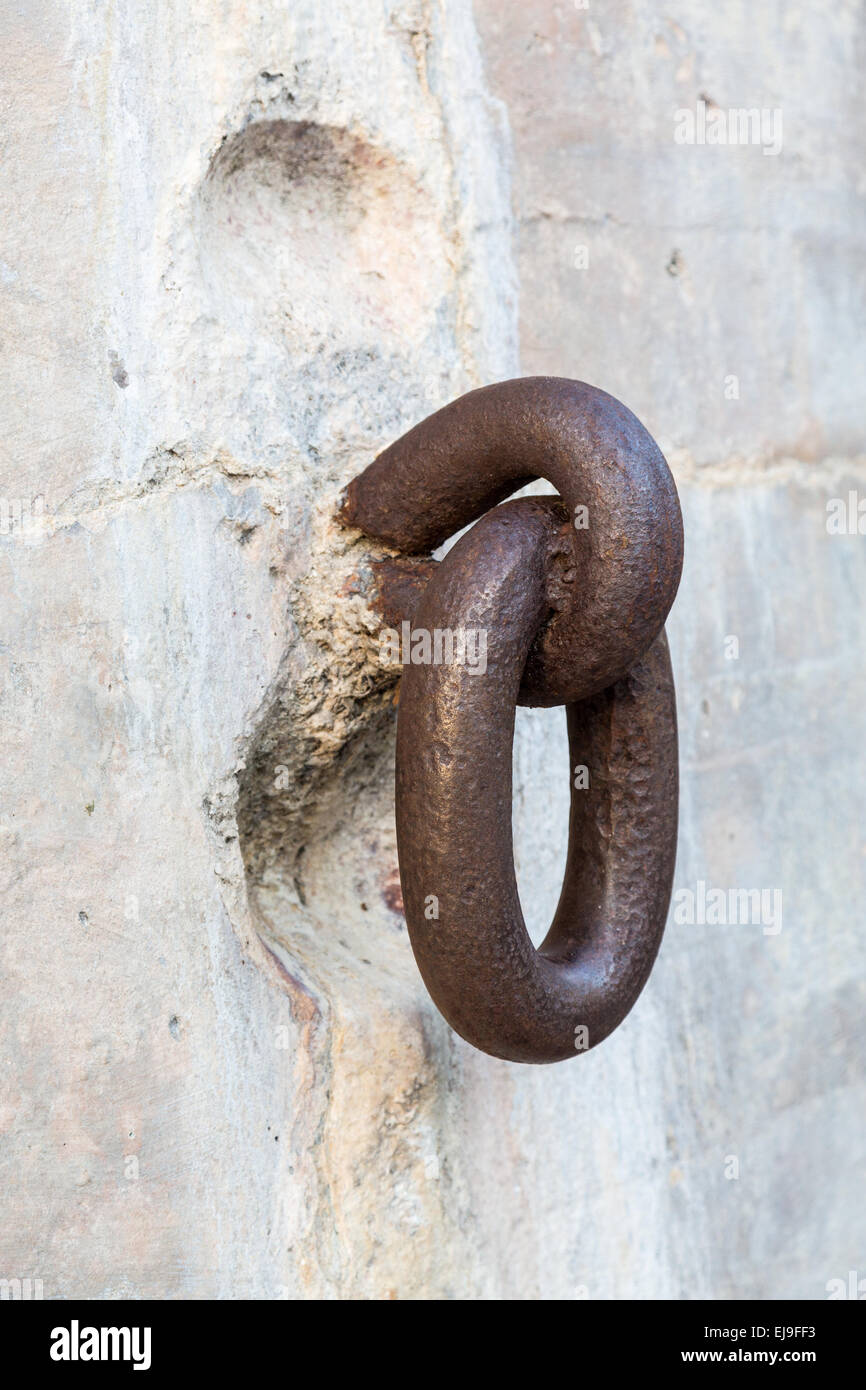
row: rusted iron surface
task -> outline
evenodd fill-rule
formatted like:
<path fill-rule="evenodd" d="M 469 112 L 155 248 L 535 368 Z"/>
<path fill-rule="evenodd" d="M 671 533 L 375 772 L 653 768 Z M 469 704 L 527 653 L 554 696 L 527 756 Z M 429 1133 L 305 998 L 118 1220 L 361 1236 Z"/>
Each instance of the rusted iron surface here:
<path fill-rule="evenodd" d="M 372 604 L 387 625 L 396 628 L 404 621 L 410 621 L 430 580 L 438 567 L 436 560 L 424 558 L 396 556 L 392 558 L 371 562 L 374 585 Z"/>
<path fill-rule="evenodd" d="M 550 575 L 551 614 L 532 652 L 523 681 L 525 703 L 551 705 L 582 698 L 618 679 L 646 650 L 663 625 L 678 586 L 682 563 L 682 521 L 675 487 L 662 453 L 637 418 L 612 396 L 584 383 L 556 378 L 527 378 L 496 384 L 468 393 L 421 422 L 388 448 L 349 485 L 341 512 L 342 520 L 410 555 L 428 552 L 532 479 L 547 478 L 563 501 L 563 550 Z"/>
<path fill-rule="evenodd" d="M 557 379 L 529 378 L 470 393 L 411 430 L 351 483 L 340 516 L 375 537 L 416 556 L 485 512 L 437 566 L 399 557 L 378 566 L 379 607 L 392 627 L 405 620 L 419 633 L 486 633 L 486 664 L 423 660 L 404 665 L 398 717 L 396 799 L 399 864 L 407 925 L 419 968 L 434 1001 L 456 1032 L 489 1054 L 519 1062 L 550 1062 L 576 1055 L 606 1038 L 631 1008 L 650 972 L 661 938 L 672 886 L 677 824 L 677 748 L 674 686 L 662 624 L 676 591 L 682 562 L 682 524 L 674 483 L 656 445 L 626 408 L 593 387 Z M 515 704 L 567 704 L 572 792 L 568 859 L 559 905 L 547 938 L 536 951 L 525 928 L 515 880 L 511 823 L 511 770 Z M 559 488 L 559 497 L 530 498 L 494 505 L 533 476 L 546 476 Z M 573 524 L 579 507 L 587 507 L 586 527 Z"/>

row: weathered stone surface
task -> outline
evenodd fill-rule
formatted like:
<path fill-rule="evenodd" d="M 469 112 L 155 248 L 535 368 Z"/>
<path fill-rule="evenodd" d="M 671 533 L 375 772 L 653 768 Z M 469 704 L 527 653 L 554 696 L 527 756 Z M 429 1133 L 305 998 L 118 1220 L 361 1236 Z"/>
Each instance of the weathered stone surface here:
<path fill-rule="evenodd" d="M 866 879 L 862 789 L 866 766 L 863 660 L 866 624 L 854 597 L 866 566 L 866 537 L 828 535 L 825 501 L 863 483 L 863 469 L 838 462 L 744 476 L 722 467 L 679 479 L 687 539 L 684 579 L 668 628 L 678 690 L 681 751 L 681 830 L 672 915 L 653 975 L 632 1014 L 604 1045 L 577 1061 L 562 1084 L 556 1070 L 516 1081 L 524 1111 L 510 1107 L 506 1140 L 526 1159 L 522 1241 L 535 1253 L 538 1229 L 546 1231 L 527 1286 L 527 1263 L 511 1265 L 511 1295 L 564 1296 L 569 1277 L 593 1298 L 826 1298 L 826 1282 L 862 1267 L 866 1228 L 860 1195 L 866 1154 L 862 902 Z M 553 911 L 564 840 L 551 846 L 546 818 L 563 827 L 566 801 L 564 729 L 556 753 L 549 750 L 550 713 L 520 712 L 532 739 L 518 754 L 522 791 L 516 823 L 522 893 L 542 931 Z M 781 894 L 780 931 L 771 920 L 713 924 L 677 921 L 677 892 L 697 892 L 701 880 L 708 889 L 772 889 Z M 547 1137 L 543 1156 L 528 1146 L 531 1133 Z M 739 637 L 739 657 L 726 656 L 730 636 Z"/>
<path fill-rule="evenodd" d="M 469 6 L 297 5 L 122 7 L 110 14 L 76 2 L 4 15 L 2 68 L 10 110 L 2 280 L 4 345 L 2 497 L 11 503 L 2 539 L 4 850 L 2 1190 L 0 1277 L 42 1277 L 46 1295 L 417 1295 L 480 1280 L 481 1260 L 461 1233 L 459 1162 L 438 1164 L 444 1039 L 426 1040 L 429 1016 L 399 916 L 389 759 L 393 688 L 378 666 L 358 562 L 369 553 L 331 521 L 341 486 L 399 431 L 457 392 L 515 371 L 514 292 L 500 114 L 484 95 Z"/>
<path fill-rule="evenodd" d="M 694 4 L 661 22 L 643 5 L 600 12 L 476 1 L 486 76 L 468 4 L 280 3 L 101 8 L 62 0 L 0 17 L 4 129 L 0 527 L 3 799 L 0 838 L 4 930 L 0 950 L 0 1278 L 41 1277 L 47 1297 L 823 1297 L 827 1280 L 864 1266 L 863 1163 L 864 618 L 855 600 L 866 567 L 866 537 L 828 535 L 825 502 L 865 486 L 853 340 L 862 276 L 858 124 L 823 120 L 840 103 L 852 111 L 858 47 L 855 7 L 780 9 L 745 32 Z M 386 441 L 453 394 L 518 370 L 504 111 L 511 120 L 522 282 L 522 368 L 583 376 L 624 397 L 669 449 L 685 508 L 688 567 L 669 628 L 682 708 L 683 815 L 677 885 L 781 890 L 783 928 L 671 924 L 654 974 L 632 1017 L 596 1052 L 554 1069 L 509 1066 L 471 1051 L 447 1030 L 420 986 L 400 913 L 391 786 L 393 687 L 377 660 L 361 543 L 330 520 L 341 487 Z M 558 894 L 568 787 L 560 713 L 521 712 L 515 757 L 518 870 L 532 932 L 543 933 Z M 784 153 L 675 147 L 668 123 L 696 88 L 723 104 L 785 107 Z M 568 248 L 592 237 L 590 271 L 572 270 Z M 727 372 L 740 373 L 739 401 L 714 393 Z M 725 229 L 730 263 L 718 261 L 714 227 Z"/>
<path fill-rule="evenodd" d="M 709 6 L 688 0 L 667 11 L 648 0 L 565 1 L 475 0 L 490 85 L 507 102 L 514 142 L 514 206 L 519 228 L 523 371 L 567 374 L 602 385 L 633 408 L 668 453 L 682 448 L 699 464 L 795 457 L 806 461 L 863 451 L 860 373 L 866 280 L 862 251 L 866 190 L 859 174 L 863 152 L 860 79 L 866 33 L 858 0 L 827 8 L 816 3 Z M 761 145 L 677 144 L 677 110 L 693 110 L 703 98 L 710 114 L 742 109 L 781 113 L 781 150 L 767 155 Z M 726 396 L 726 382 L 738 378 L 739 399 Z"/>
<path fill-rule="evenodd" d="M 856 57 L 865 39 L 858 5 L 733 8 L 686 3 L 667 16 L 648 4 L 558 5 L 475 0 L 488 79 L 509 110 L 520 255 L 522 370 L 574 374 L 620 395 L 653 430 L 675 468 L 686 526 L 686 568 L 668 628 L 678 685 L 681 731 L 681 834 L 675 888 L 773 888 L 782 894 L 782 931 L 765 935 L 761 925 L 685 925 L 672 920 L 645 995 L 618 1034 L 575 1066 L 566 1091 L 546 1076 L 528 1078 L 520 1129 L 546 1136 L 543 1159 L 527 1161 L 522 1236 L 510 1242 L 510 1292 L 562 1294 L 572 1282 L 604 1297 L 826 1297 L 826 1286 L 866 1261 L 863 924 L 866 646 L 862 608 L 866 535 L 829 535 L 827 500 L 866 497 L 862 404 L 863 240 L 862 128 Z M 518 751 L 521 884 L 539 934 L 553 911 L 565 837 L 552 844 L 547 823 L 565 826 L 564 742 L 548 756 L 550 716 L 521 714 L 530 738 Z M 722 107 L 782 108 L 784 140 L 778 157 L 754 147 L 683 146 L 674 142 L 675 113 L 704 95 Z M 528 1250 L 540 1251 L 530 1278 Z"/>

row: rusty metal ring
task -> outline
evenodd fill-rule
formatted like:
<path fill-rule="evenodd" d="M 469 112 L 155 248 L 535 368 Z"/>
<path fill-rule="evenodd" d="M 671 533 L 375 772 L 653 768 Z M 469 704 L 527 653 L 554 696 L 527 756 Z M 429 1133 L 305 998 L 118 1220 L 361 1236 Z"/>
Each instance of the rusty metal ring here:
<path fill-rule="evenodd" d="M 631 592 L 633 605 L 622 614 L 623 632 L 607 633 L 602 656 L 586 645 L 602 605 L 565 662 L 561 645 L 536 670 L 586 694 L 568 702 L 570 764 L 587 768 L 588 785 L 572 783 L 568 857 L 559 905 L 546 939 L 536 951 L 525 928 L 515 879 L 511 824 L 511 764 L 515 706 L 530 663 L 553 623 L 580 633 L 579 603 L 561 604 L 563 548 L 575 497 L 574 479 L 557 478 L 568 510 L 559 499 L 533 498 L 494 507 L 456 544 L 439 566 L 425 571 L 426 589 L 413 596 L 412 624 L 418 632 L 487 632 L 486 670 L 455 661 L 404 667 L 398 716 L 396 794 L 398 851 L 407 925 L 416 959 L 431 996 L 449 1023 L 469 1042 L 495 1056 L 521 1062 L 551 1062 L 573 1056 L 603 1040 L 629 1011 L 646 981 L 660 943 L 671 890 L 677 825 L 677 743 L 673 681 L 662 623 L 678 582 L 682 535 L 675 488 L 662 458 L 632 427 L 631 438 L 640 440 L 639 465 L 618 472 L 627 515 L 605 506 L 606 543 L 619 532 L 627 542 L 611 551 L 595 542 L 583 556 L 581 594 L 591 610 L 597 593 Z M 459 401 L 394 444 L 353 484 L 342 516 L 381 538 L 407 537 L 410 507 L 398 503 L 402 488 L 418 487 L 427 467 L 428 494 L 414 493 L 413 503 L 423 517 L 412 534 L 432 543 L 489 495 L 490 477 L 465 485 L 458 512 L 441 491 L 441 472 L 454 479 L 449 450 L 415 458 L 406 441 L 429 441 L 434 420 L 454 417 Z M 530 381 L 535 398 L 600 406 L 602 423 L 567 421 L 566 437 L 610 439 L 604 423 L 628 413 L 611 398 L 575 383 Z M 486 389 L 501 402 L 525 390 L 520 382 Z M 594 464 L 582 455 L 574 469 L 584 489 Z M 532 703 L 562 703 L 542 686 L 531 691 Z M 634 487 L 649 452 L 649 481 Z M 614 679 L 598 686 L 602 669 L 619 671 Z M 638 592 L 640 564 L 650 598 Z M 519 450 L 520 418 L 510 448 Z M 625 651 L 630 653 L 629 670 L 619 672 Z M 436 508 L 443 508 L 448 522 L 436 522 Z"/>
<path fill-rule="evenodd" d="M 383 451 L 347 488 L 341 519 L 410 556 L 428 552 L 530 481 L 542 477 L 554 485 L 566 509 L 559 561 L 549 578 L 550 615 L 530 653 L 522 682 L 522 704 L 555 705 L 581 699 L 619 679 L 646 650 L 662 627 L 677 590 L 682 567 L 683 544 L 682 521 L 675 485 L 658 446 L 637 418 L 619 400 L 588 384 L 560 378 L 526 377 L 474 390 L 432 414 Z"/>

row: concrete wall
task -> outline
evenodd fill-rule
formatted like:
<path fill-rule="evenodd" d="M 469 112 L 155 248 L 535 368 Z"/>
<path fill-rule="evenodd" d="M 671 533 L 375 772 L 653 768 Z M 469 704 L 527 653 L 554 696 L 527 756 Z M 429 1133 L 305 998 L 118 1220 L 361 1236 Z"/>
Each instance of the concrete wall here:
<path fill-rule="evenodd" d="M 509 107 L 521 297 L 521 369 L 580 377 L 619 395 L 649 425 L 674 469 L 684 509 L 687 563 L 669 627 L 678 691 L 681 749 L 681 828 L 674 903 L 684 919 L 700 891 L 765 888 L 781 896 L 781 924 L 690 924 L 673 916 L 647 992 L 626 1024 L 568 1083 L 570 1122 L 560 1113 L 564 1170 L 551 1205 L 575 1210 L 560 1236 L 591 1296 L 822 1298 L 829 1280 L 866 1273 L 866 1096 L 864 907 L 866 883 L 866 620 L 858 599 L 866 574 L 866 498 L 862 327 L 866 313 L 864 139 L 858 76 L 866 43 L 864 6 L 681 4 L 666 12 L 641 0 L 584 5 L 475 0 L 490 85 Z M 675 137 L 701 101 L 707 126 L 728 132 L 730 109 L 765 110 L 766 146 L 688 144 Z M 852 489 L 864 506 L 859 535 L 828 534 L 828 499 L 847 499 Z M 525 763 L 528 826 L 544 814 L 548 778 L 539 748 Z M 548 1276 L 546 1292 L 568 1293 L 562 1270 Z M 529 894 L 534 865 L 530 850 L 523 881 Z"/>
<path fill-rule="evenodd" d="M 42 1278 L 46 1297 L 826 1297 L 826 1281 L 866 1267 L 863 1169 L 864 618 L 854 599 L 866 569 L 866 536 L 828 534 L 826 500 L 866 491 L 857 351 L 863 296 L 862 140 L 855 88 L 865 33 L 861 5 L 707 9 L 691 2 L 663 20 L 645 5 L 446 3 L 134 3 L 99 10 L 81 0 L 33 1 L 0 18 L 0 78 L 4 91 L 0 496 L 3 924 L 0 976 L 0 1278 Z M 670 629 L 679 687 L 684 795 L 677 887 L 765 888 L 782 892 L 782 928 L 671 924 L 655 972 L 632 1017 L 598 1050 L 554 1069 L 516 1067 L 476 1054 L 447 1030 L 420 986 L 400 912 L 393 823 L 393 688 L 380 666 L 362 577 L 369 548 L 332 524 L 341 486 L 404 427 L 464 389 L 520 371 L 581 376 L 624 398 L 657 436 L 676 472 L 686 518 L 687 566 Z M 518 868 L 528 921 L 538 935 L 555 903 L 564 847 L 567 778 L 561 714 L 522 714 L 515 755 Z M 718 106 L 782 108 L 783 149 L 677 145 L 673 115 L 703 95 Z"/>

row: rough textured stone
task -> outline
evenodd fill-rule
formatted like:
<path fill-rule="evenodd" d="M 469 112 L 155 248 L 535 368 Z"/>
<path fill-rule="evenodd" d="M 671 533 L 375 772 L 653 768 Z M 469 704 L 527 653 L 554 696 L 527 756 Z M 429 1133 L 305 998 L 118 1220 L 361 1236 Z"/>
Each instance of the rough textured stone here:
<path fill-rule="evenodd" d="M 563 1084 L 548 1076 L 521 1078 L 523 1135 L 545 1135 L 540 1159 L 526 1137 L 512 1137 L 526 1161 L 521 1235 L 513 1232 L 501 1261 L 513 1296 L 565 1296 L 581 1285 L 589 1297 L 827 1297 L 827 1282 L 865 1268 L 866 1222 L 861 1198 L 865 1155 L 863 898 L 866 863 L 862 793 L 866 754 L 863 589 L 866 536 L 828 534 L 828 499 L 866 498 L 862 424 L 863 140 L 857 73 L 864 32 L 860 6 L 708 7 L 687 2 L 665 16 L 644 2 L 580 6 L 475 0 L 489 82 L 508 107 L 514 147 L 514 205 L 520 248 L 522 370 L 580 376 L 621 396 L 653 430 L 673 465 L 684 509 L 687 565 L 668 628 L 678 687 L 681 747 L 681 831 L 675 890 L 772 888 L 782 893 L 782 930 L 766 936 L 760 925 L 680 925 L 673 911 L 656 969 L 633 1014 L 604 1047 L 580 1060 Z M 517 749 L 519 880 L 539 936 L 553 912 L 562 857 L 566 797 L 564 728 L 550 753 L 550 716 L 519 712 L 529 739 Z M 777 158 L 752 147 L 681 146 L 674 142 L 674 113 L 703 96 L 723 107 L 782 108 L 784 142 Z M 724 394 L 728 374 L 737 375 L 739 395 Z"/>
<path fill-rule="evenodd" d="M 393 683 L 377 664 L 360 563 L 370 552 L 332 522 L 340 489 L 390 438 L 455 393 L 515 371 L 514 293 L 501 114 L 484 94 L 469 6 L 231 5 L 200 3 L 154 10 L 130 2 L 109 13 L 75 2 L 4 15 L 2 68 L 11 110 L 2 281 L 5 363 L 2 488 L 13 507 L 2 538 L 4 702 L 3 1180 L 0 1277 L 42 1277 L 46 1295 L 407 1295 L 480 1282 L 480 1259 L 462 1233 L 460 1162 L 439 1161 L 445 1039 L 419 986 L 399 913 L 389 765 Z"/>
<path fill-rule="evenodd" d="M 644 4 L 584 11 L 548 2 L 360 3 L 93 5 L 49 0 L 0 17 L 5 124 L 0 572 L 3 584 L 0 1019 L 0 1278 L 42 1278 L 46 1297 L 824 1297 L 826 1281 L 864 1267 L 863 838 L 863 537 L 827 534 L 825 500 L 865 486 L 854 347 L 863 284 L 857 6 L 710 13 L 692 2 L 662 21 Z M 362 542 L 331 521 L 341 486 L 404 427 L 457 392 L 518 370 L 504 109 L 510 119 L 522 290 L 522 370 L 583 376 L 624 397 L 658 436 L 675 466 L 686 517 L 687 565 L 670 632 L 681 701 L 683 805 L 678 884 L 782 889 L 783 929 L 670 925 L 655 972 L 633 1015 L 598 1051 L 553 1069 L 511 1066 L 473 1052 L 447 1030 L 420 986 L 400 913 L 391 782 L 393 686 L 377 661 Z M 538 938 L 559 893 L 568 786 L 561 713 L 521 711 L 515 755 L 518 869 L 528 921 Z M 784 107 L 784 153 L 675 147 L 672 111 L 703 92 L 721 104 Z M 590 270 L 573 270 L 573 243 L 590 244 Z M 738 372 L 740 400 L 725 400 L 721 380 Z"/>
<path fill-rule="evenodd" d="M 860 79 L 866 36 L 859 0 L 827 8 L 817 3 L 709 6 L 690 0 L 666 10 L 648 0 L 561 0 L 475 0 L 491 87 L 507 101 L 515 148 L 514 207 L 519 226 L 523 371 L 565 374 L 597 383 L 627 402 L 669 453 L 682 449 L 699 464 L 796 457 L 805 461 L 862 451 L 862 392 L 858 370 L 866 296 L 862 243 L 866 190 L 859 174 L 863 152 Z M 781 152 L 766 156 L 759 145 L 678 144 L 676 111 L 693 109 L 702 98 L 711 110 L 781 111 Z M 739 399 L 724 394 L 730 376 L 738 377 Z"/>

